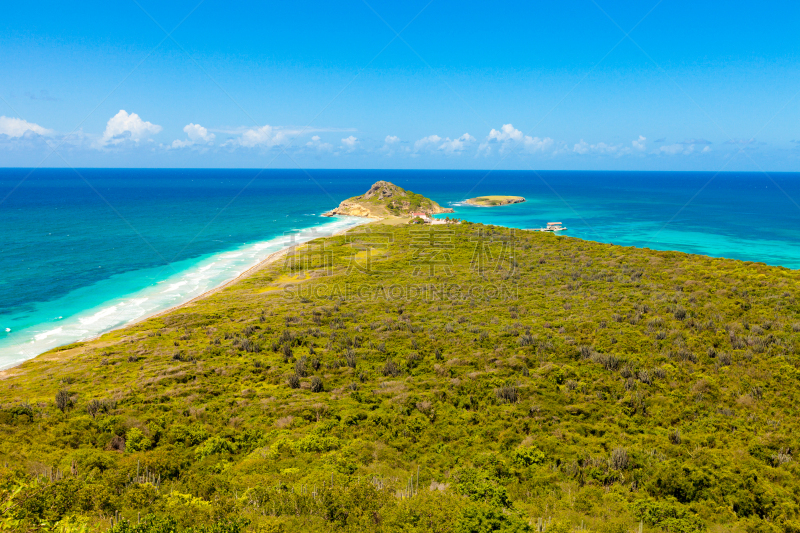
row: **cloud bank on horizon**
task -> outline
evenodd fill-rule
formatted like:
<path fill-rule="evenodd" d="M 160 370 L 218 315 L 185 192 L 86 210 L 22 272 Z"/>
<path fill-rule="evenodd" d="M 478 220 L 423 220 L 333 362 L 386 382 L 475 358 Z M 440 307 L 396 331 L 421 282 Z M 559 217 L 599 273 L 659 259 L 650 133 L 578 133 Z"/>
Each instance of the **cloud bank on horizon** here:
<path fill-rule="evenodd" d="M 712 142 L 702 139 L 692 139 L 666 144 L 664 137 L 649 144 L 647 137 L 640 135 L 626 143 L 601 141 L 590 143 L 582 139 L 572 144 L 564 140 L 528 135 L 509 122 L 491 130 L 480 140 L 468 132 L 454 137 L 432 134 L 416 139 L 405 139 L 389 133 L 381 139 L 363 138 L 352 134 L 335 140 L 336 133 L 353 131 L 353 128 L 331 128 L 327 129 L 272 126 L 211 129 L 196 123 L 185 124 L 182 129 L 186 136 L 166 143 L 155 141 L 164 129 L 161 125 L 142 119 L 139 114 L 122 109 L 107 121 L 105 131 L 95 134 L 82 132 L 62 133 L 19 118 L 0 116 L 0 140 L 7 147 L 14 142 L 38 138 L 45 139 L 51 148 L 65 144 L 89 152 L 113 152 L 136 151 L 146 146 L 151 154 L 185 150 L 208 152 L 223 152 L 227 154 L 255 153 L 264 157 L 282 153 L 294 158 L 313 153 L 316 158 L 367 155 L 388 159 L 435 157 L 449 159 L 466 157 L 484 161 L 493 157 L 503 159 L 512 154 L 526 158 L 531 162 L 573 157 L 636 158 L 674 157 L 710 154 Z M 752 139 L 725 142 L 731 152 L 759 144 Z M 226 135 L 225 141 L 217 142 L 217 134 Z M 327 134 L 331 139 L 323 139 L 320 133 Z"/>

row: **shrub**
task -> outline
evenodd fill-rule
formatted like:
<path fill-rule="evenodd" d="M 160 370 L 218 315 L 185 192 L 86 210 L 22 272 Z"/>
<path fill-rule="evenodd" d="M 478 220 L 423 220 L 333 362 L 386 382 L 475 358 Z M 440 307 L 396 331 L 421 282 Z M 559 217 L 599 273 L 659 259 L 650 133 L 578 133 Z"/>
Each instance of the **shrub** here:
<path fill-rule="evenodd" d="M 398 377 L 401 373 L 400 367 L 392 360 L 387 360 L 382 370 L 382 374 L 386 377 Z"/>
<path fill-rule="evenodd" d="M 495 390 L 495 395 L 497 399 L 500 403 L 516 403 L 518 400 L 518 390 L 516 386 L 511 384 L 507 384 L 496 389 Z"/>
<path fill-rule="evenodd" d="M 87 404 L 87 413 L 94 418 L 95 418 L 98 412 L 100 411 L 101 405 L 100 401 L 94 399 Z"/>
<path fill-rule="evenodd" d="M 610 457 L 610 465 L 612 469 L 619 470 L 624 470 L 628 468 L 629 462 L 629 457 L 626 449 L 619 447 L 613 450 Z"/>
<path fill-rule="evenodd" d="M 701 532 L 706 529 L 702 521 L 684 506 L 671 498 L 663 501 L 640 500 L 633 503 L 633 512 L 636 517 L 651 526 L 660 528 L 666 531 L 678 533 L 690 533 Z"/>
<path fill-rule="evenodd" d="M 306 358 L 307 357 L 303 356 L 295 362 L 295 372 L 296 376 L 301 377 L 306 377 L 307 374 L 306 369 Z"/>
<path fill-rule="evenodd" d="M 476 502 L 484 502 L 497 508 L 510 506 L 511 502 L 506 488 L 498 483 L 496 479 L 485 471 L 474 469 L 464 469 L 457 473 L 456 492 L 465 496 Z"/>
<path fill-rule="evenodd" d="M 62 389 L 57 392 L 55 399 L 55 404 L 57 408 L 64 412 L 69 408 L 73 407 L 73 402 L 71 398 L 70 393 L 66 389 Z"/>
<path fill-rule="evenodd" d="M 206 440 L 195 450 L 195 454 L 199 460 L 211 455 L 225 453 L 236 453 L 237 446 L 226 439 L 216 436 L 212 436 Z"/>
<path fill-rule="evenodd" d="M 355 352 L 352 348 L 348 348 L 345 354 L 345 358 L 347 366 L 354 369 L 356 368 L 356 356 Z"/>
<path fill-rule="evenodd" d="M 521 336 L 520 336 L 518 340 L 518 344 L 521 346 L 531 346 L 535 343 L 535 339 L 530 333 L 526 333 Z"/>
<path fill-rule="evenodd" d="M 296 389 L 300 387 L 300 379 L 298 375 L 294 374 L 290 376 L 289 377 L 287 381 L 289 387 L 293 389 Z"/>
<path fill-rule="evenodd" d="M 293 446 L 294 451 L 299 452 L 312 452 L 316 453 L 325 452 L 337 449 L 340 447 L 340 442 L 338 438 L 331 436 L 325 436 L 314 433 L 305 436 L 296 442 Z"/>
<path fill-rule="evenodd" d="M 527 467 L 536 464 L 542 464 L 545 458 L 545 454 L 534 446 L 529 446 L 527 447 L 522 447 L 515 450 L 512 456 L 512 462 L 515 466 L 522 467 Z"/>
<path fill-rule="evenodd" d="M 310 389 L 311 391 L 316 393 L 321 392 L 324 390 L 323 382 L 321 378 L 317 376 L 314 376 L 311 381 Z"/>
<path fill-rule="evenodd" d="M 469 506 L 464 511 L 455 528 L 456 533 L 488 533 L 492 532 L 507 533 L 525 533 L 534 531 L 533 527 L 521 518 L 514 514 L 505 513 L 500 509 Z"/>
<path fill-rule="evenodd" d="M 281 346 L 281 350 L 285 361 L 292 357 L 293 352 L 291 347 L 289 343 L 285 343 Z"/>
<path fill-rule="evenodd" d="M 147 437 L 144 434 L 140 429 L 133 427 L 128 430 L 126 434 L 125 446 L 125 450 L 129 452 L 145 451 L 152 446 L 151 440 Z"/>
<path fill-rule="evenodd" d="M 407 356 L 406 363 L 408 368 L 413 369 L 417 367 L 422 360 L 422 356 L 416 352 L 412 352 Z"/>

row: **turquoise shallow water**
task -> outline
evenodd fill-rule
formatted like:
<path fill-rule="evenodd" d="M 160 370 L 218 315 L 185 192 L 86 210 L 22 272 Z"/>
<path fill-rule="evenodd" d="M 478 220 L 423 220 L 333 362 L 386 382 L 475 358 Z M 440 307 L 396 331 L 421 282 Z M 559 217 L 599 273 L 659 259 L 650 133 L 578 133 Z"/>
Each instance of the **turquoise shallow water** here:
<path fill-rule="evenodd" d="M 332 231 L 362 222 L 357 219 L 328 219 L 318 216 L 347 197 L 362 193 L 374 182 L 383 178 L 455 208 L 457 218 L 518 228 L 542 227 L 547 221 L 560 220 L 568 227 L 567 235 L 603 242 L 689 252 L 800 268 L 800 174 L 625 172 L 538 172 L 430 171 L 172 170 L 61 169 L 1 169 L 0 180 L 0 367 L 10 366 L 53 347 L 96 335 L 185 301 L 232 278 L 287 243 L 285 234 L 309 228 Z M 525 195 L 527 203 L 491 208 L 464 206 L 465 198 L 489 194 Z"/>

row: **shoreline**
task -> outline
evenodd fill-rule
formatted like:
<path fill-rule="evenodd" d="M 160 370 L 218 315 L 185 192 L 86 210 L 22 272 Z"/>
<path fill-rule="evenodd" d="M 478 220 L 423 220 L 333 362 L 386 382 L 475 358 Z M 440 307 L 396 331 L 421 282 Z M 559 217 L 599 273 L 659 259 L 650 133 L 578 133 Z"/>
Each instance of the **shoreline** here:
<path fill-rule="evenodd" d="M 59 350 L 61 347 L 76 343 L 84 343 L 96 341 L 106 334 L 139 324 L 148 320 L 165 315 L 194 303 L 251 276 L 263 268 L 278 261 L 286 255 L 291 246 L 287 246 L 269 254 L 269 255 L 236 276 L 184 302 L 159 311 L 136 318 L 126 323 L 109 329 L 93 336 L 72 341 L 49 349 L 29 358 L 0 369 L 0 380 L 7 378 L 9 372 L 28 362 L 47 354 L 54 355 L 70 350 Z M 349 215 L 336 215 L 362 219 L 363 222 L 336 231 L 328 235 L 321 235 L 303 242 L 309 242 L 317 238 L 327 238 L 339 236 L 355 228 L 374 222 L 379 222 L 384 219 L 374 219 Z M 319 227 L 311 226 L 303 230 Z M 219 253 L 229 253 L 223 251 Z"/>
<path fill-rule="evenodd" d="M 74 343 L 86 343 L 96 341 L 106 334 L 139 324 L 153 318 L 158 318 L 195 303 L 237 283 L 251 276 L 266 267 L 282 259 L 287 253 L 291 246 L 286 246 L 271 253 L 236 276 L 181 303 L 135 318 L 130 321 L 86 338 L 72 340 L 58 346 L 52 347 L 29 358 L 16 362 L 5 368 L 0 368 L 0 380 L 6 379 L 11 371 L 17 369 L 26 362 L 33 361 L 43 356 L 54 359 L 60 358 L 73 350 L 81 349 L 80 345 L 68 350 L 59 349 Z M 376 218 L 353 215 L 336 215 L 360 220 L 351 226 L 339 229 L 328 234 L 316 236 L 303 243 L 322 237 L 327 238 L 339 236 L 358 227 L 373 224 L 383 224 L 394 225 L 407 223 L 409 219 L 401 217 L 388 217 Z M 691 255 L 696 255 L 712 259 L 724 259 L 766 265 L 793 270 L 791 267 L 755 262 L 751 260 L 712 255 L 705 253 L 678 250 L 674 248 L 653 248 L 624 244 L 620 246 L 638 248 L 647 250 L 676 252 Z M 613 242 L 605 242 L 594 239 L 588 239 L 594 242 L 615 246 Z M 310 226 L 299 231 L 311 229 L 319 226 Z M 571 238 L 582 239 L 586 237 L 566 236 Z M 517 228 L 523 231 L 530 231 L 530 228 Z M 471 205 L 471 207 L 491 207 L 487 206 Z"/>
<path fill-rule="evenodd" d="M 276 262 L 286 255 L 291 245 L 271 253 L 265 258 L 233 278 L 186 301 L 150 315 L 137 318 L 127 323 L 111 329 L 93 337 L 75 342 L 88 342 L 96 340 L 109 333 L 115 331 L 139 324 L 145 321 L 162 316 L 187 306 L 199 300 L 203 299 L 247 278 L 251 276 L 263 268 Z M 369 222 L 342 229 L 321 238 L 327 238 L 339 236 L 356 227 L 378 221 L 382 219 L 369 219 Z M 361 219 L 352 215 L 343 215 Z"/>

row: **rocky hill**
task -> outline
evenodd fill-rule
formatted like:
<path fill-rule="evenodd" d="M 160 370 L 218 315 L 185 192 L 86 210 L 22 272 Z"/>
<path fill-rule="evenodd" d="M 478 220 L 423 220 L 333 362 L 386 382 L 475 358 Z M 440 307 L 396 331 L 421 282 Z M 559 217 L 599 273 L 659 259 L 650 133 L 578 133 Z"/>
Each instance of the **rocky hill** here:
<path fill-rule="evenodd" d="M 428 214 L 451 213 L 454 209 L 441 207 L 437 202 L 423 196 L 404 189 L 390 182 L 384 181 L 377 181 L 365 194 L 343 200 L 338 207 L 323 216 L 345 215 L 379 219 L 391 217 L 410 217 L 412 213 L 418 212 Z"/>

